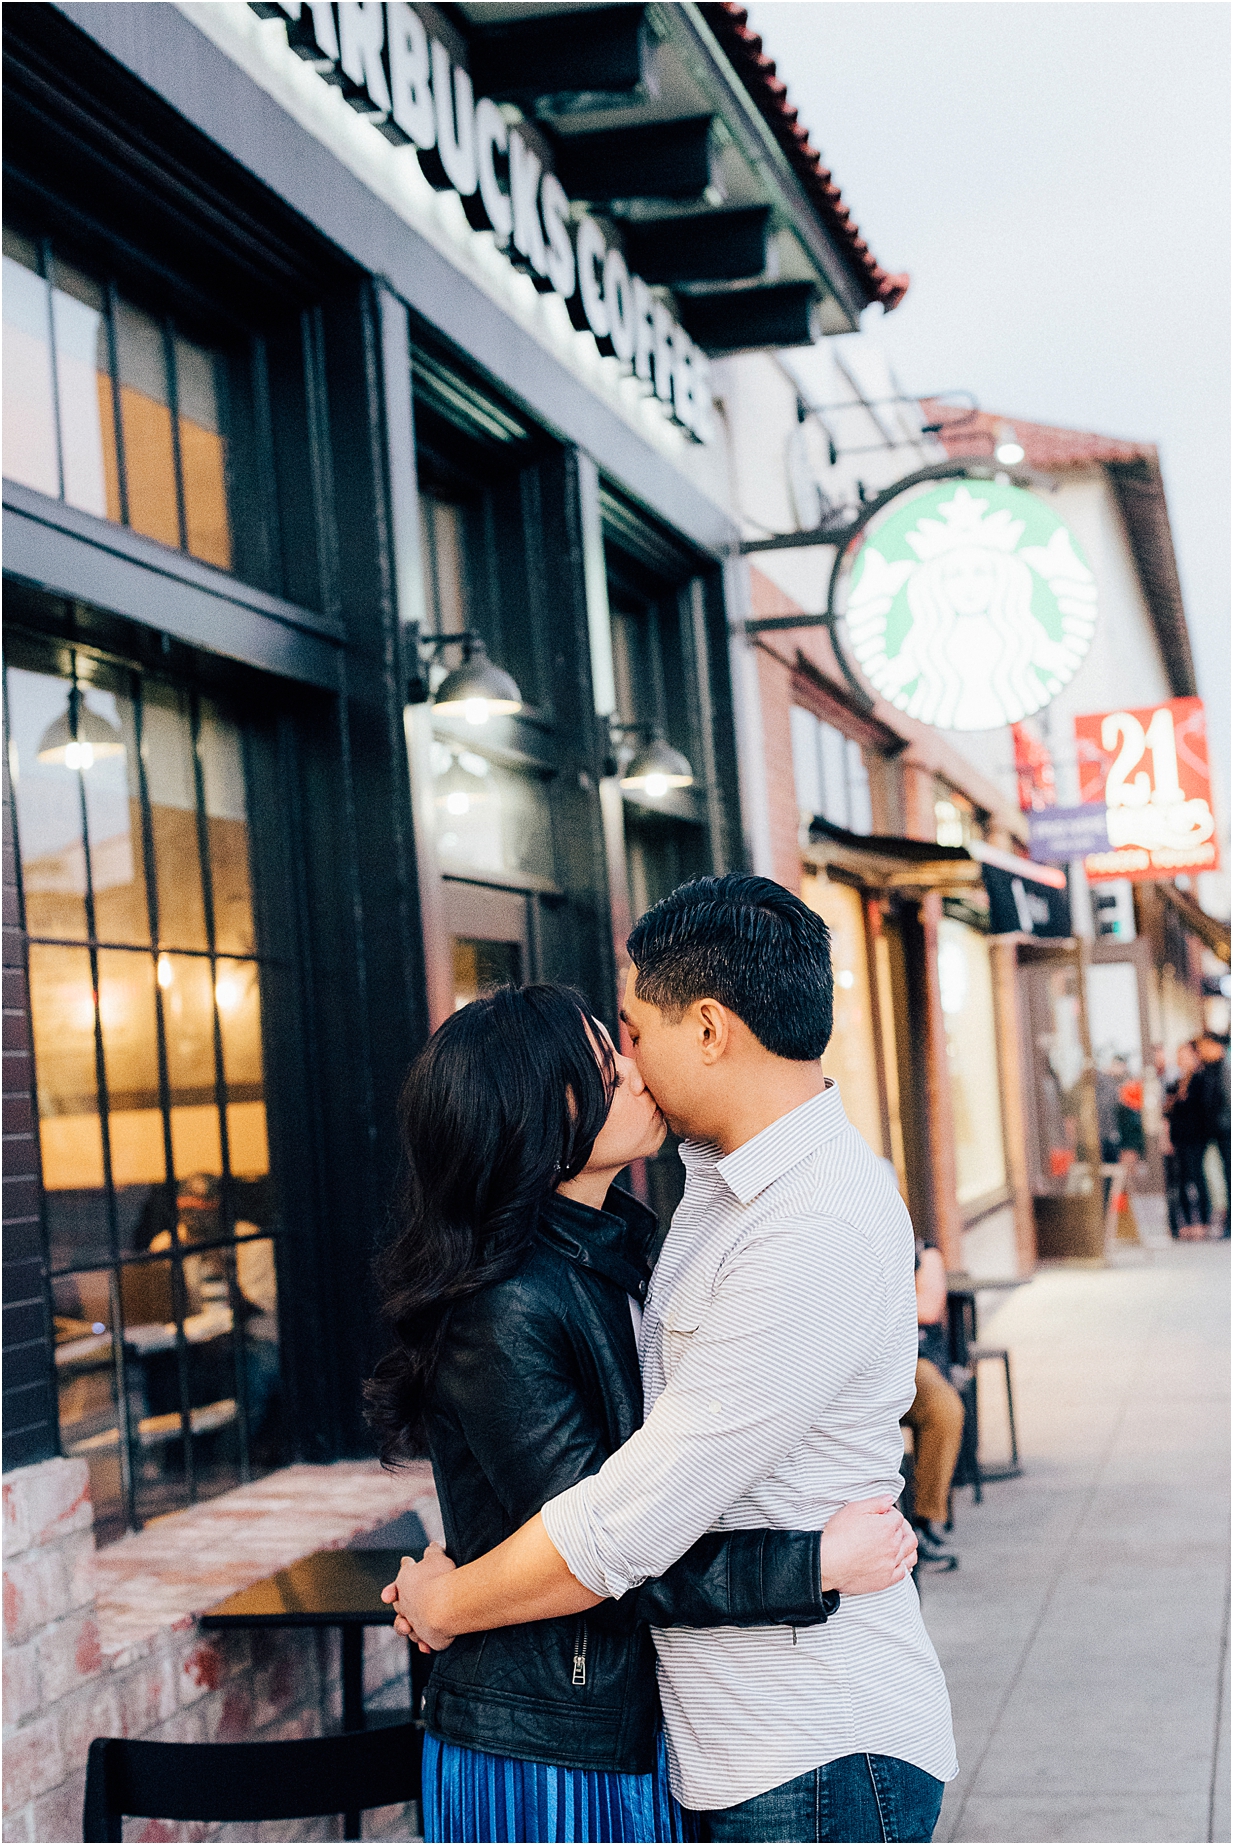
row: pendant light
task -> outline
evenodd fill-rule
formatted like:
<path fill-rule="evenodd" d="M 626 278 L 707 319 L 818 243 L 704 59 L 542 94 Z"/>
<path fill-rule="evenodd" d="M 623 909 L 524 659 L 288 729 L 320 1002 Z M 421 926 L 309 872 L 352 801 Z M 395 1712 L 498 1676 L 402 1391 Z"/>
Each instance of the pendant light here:
<path fill-rule="evenodd" d="M 483 725 L 492 716 L 516 715 L 523 707 L 522 693 L 511 675 L 491 662 L 481 641 L 469 644 L 462 664 L 447 675 L 438 688 L 433 701 L 436 710 L 464 717 L 470 725 Z"/>
<path fill-rule="evenodd" d="M 655 731 L 629 762 L 620 776 L 620 785 L 624 789 L 643 793 L 651 799 L 660 799 L 672 789 L 682 789 L 692 786 L 695 780 L 691 764 L 685 756 L 668 744 L 660 732 Z"/>
<path fill-rule="evenodd" d="M 87 771 L 98 761 L 122 755 L 126 752 L 122 734 L 118 726 L 86 705 L 80 692 L 75 687 L 70 690 L 68 709 L 49 724 L 41 736 L 36 753 L 39 762 L 64 766 L 71 770 Z"/>

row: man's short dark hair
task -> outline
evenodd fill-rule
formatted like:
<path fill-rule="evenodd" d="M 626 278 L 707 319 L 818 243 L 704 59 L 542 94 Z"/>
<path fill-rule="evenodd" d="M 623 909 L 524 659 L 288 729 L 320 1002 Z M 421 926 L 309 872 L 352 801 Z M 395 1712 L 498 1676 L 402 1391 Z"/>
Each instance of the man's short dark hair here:
<path fill-rule="evenodd" d="M 734 873 L 687 882 L 643 915 L 628 938 L 627 949 L 637 969 L 635 996 L 677 1019 L 698 999 L 713 998 L 736 1014 L 769 1053 L 801 1062 L 820 1058 L 831 1038 L 833 1015 L 833 986 L 829 931 L 820 917 L 783 886 L 760 876 Z"/>

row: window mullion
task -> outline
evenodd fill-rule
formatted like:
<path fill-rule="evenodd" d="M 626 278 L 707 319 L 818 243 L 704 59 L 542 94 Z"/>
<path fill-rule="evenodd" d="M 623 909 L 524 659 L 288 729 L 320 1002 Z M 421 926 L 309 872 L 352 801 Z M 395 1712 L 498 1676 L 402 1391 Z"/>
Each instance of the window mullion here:
<path fill-rule="evenodd" d="M 175 484 L 180 550 L 188 553 L 188 536 L 180 432 L 178 383 L 174 328 L 171 320 L 163 320 L 162 327 L 165 372 L 167 378 L 173 454 L 173 469 Z"/>
<path fill-rule="evenodd" d="M 188 1344 L 184 1326 L 187 1291 L 179 1233 L 176 1172 L 171 1131 L 171 1097 L 163 991 L 157 979 L 160 933 L 157 878 L 152 819 L 144 754 L 144 715 L 143 682 L 137 677 L 134 701 L 138 781 L 149 922 L 156 975 L 154 987 L 159 1094 L 163 1131 L 167 1193 L 171 1208 L 171 1268 L 181 1432 L 185 1457 L 185 1478 L 189 1503 L 196 1503 L 196 1477 L 188 1367 Z"/>
<path fill-rule="evenodd" d="M 116 450 L 117 485 L 121 523 L 127 527 L 131 524 L 129 506 L 122 405 L 122 388 L 118 358 L 118 344 L 116 332 L 116 312 L 117 292 L 113 281 L 109 279 L 105 287 L 108 360 L 112 378 L 112 411 Z"/>
<path fill-rule="evenodd" d="M 222 1173 L 220 1185 L 223 1229 L 231 1242 L 225 1261 L 232 1321 L 232 1339 L 236 1378 L 241 1480 L 246 1484 L 251 1477 L 247 1361 L 243 1299 L 239 1288 L 235 1244 L 235 1211 L 230 1158 L 226 1081 L 218 1003 L 217 953 L 212 866 L 200 747 L 200 707 L 195 692 L 190 701 L 190 715 L 198 845 L 202 871 L 203 902 L 211 973 L 211 1007 L 215 1084 L 215 1103 L 219 1119 Z"/>
<path fill-rule="evenodd" d="M 65 472 L 60 397 L 60 383 L 53 300 L 53 256 L 50 241 L 45 238 L 39 240 L 39 256 L 45 290 L 48 342 L 52 383 L 53 417 L 55 447 L 57 462 L 58 496 L 62 502 L 65 498 Z"/>
<path fill-rule="evenodd" d="M 109 1291 L 112 1332 L 113 1385 L 116 1397 L 122 1487 L 128 1528 L 136 1529 L 134 1441 L 124 1345 L 125 1334 L 120 1269 L 121 1253 L 112 1164 L 109 1093 L 101 1024 L 99 954 L 92 870 L 92 856 L 83 768 L 75 769 L 78 783 L 85 878 L 85 910 L 93 1008 L 96 1082 L 110 1258 Z M 70 694 L 71 732 L 76 742 L 81 696 L 77 674 L 77 656 L 73 654 Z"/>

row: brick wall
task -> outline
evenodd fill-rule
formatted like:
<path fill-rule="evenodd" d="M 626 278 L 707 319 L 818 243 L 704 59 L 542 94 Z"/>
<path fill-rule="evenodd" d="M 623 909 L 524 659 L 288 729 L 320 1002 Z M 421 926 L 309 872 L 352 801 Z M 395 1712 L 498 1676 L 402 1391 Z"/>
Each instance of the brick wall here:
<path fill-rule="evenodd" d="M 80 1838 L 86 1759 L 90 1740 L 100 1735 L 194 1742 L 295 1739 L 336 1730 L 342 1710 L 337 1632 L 308 1630 L 202 1633 L 188 1609 L 207 1606 L 311 1550 L 342 1542 L 412 1507 L 433 1535 L 441 1534 L 425 1469 L 393 1479 L 364 1464 L 295 1468 L 171 1518 L 96 1555 L 86 1463 L 55 1459 L 11 1473 L 3 1482 L 4 1544 L 3 1840 L 61 1843 Z M 265 1826 L 172 1826 L 160 1821 L 127 1821 L 126 1838 L 148 1840 L 338 1839 L 342 1821 L 332 1818 Z M 368 1707 L 407 1708 L 408 1648 L 388 1627 L 365 1633 L 365 1685 Z M 414 1807 L 365 1813 L 365 1838 L 418 1838 Z"/>
<path fill-rule="evenodd" d="M 793 662 L 798 636 L 773 634 L 761 638 L 755 651 L 761 704 L 772 857 L 772 876 L 788 889 L 799 893 L 801 883 L 801 856 L 799 840 L 799 822 L 792 755 L 790 710 L 793 702 Z M 765 618 L 799 612 L 796 605 L 759 570 L 750 568 L 751 601 L 754 615 Z"/>
<path fill-rule="evenodd" d="M 3 763 L 3 923 L 2 938 L 3 1024 L 3 1470 L 42 1460 L 57 1453 L 58 1433 L 52 1390 L 52 1351 L 45 1288 L 39 1197 L 40 1173 L 33 1097 L 34 1081 L 24 936 L 22 932 L 11 821 L 12 808 L 7 751 Z"/>

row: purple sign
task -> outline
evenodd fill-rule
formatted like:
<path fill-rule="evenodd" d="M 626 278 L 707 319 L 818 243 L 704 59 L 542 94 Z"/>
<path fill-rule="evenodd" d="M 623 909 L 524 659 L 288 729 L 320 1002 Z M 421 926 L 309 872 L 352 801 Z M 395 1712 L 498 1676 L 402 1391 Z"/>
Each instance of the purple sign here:
<path fill-rule="evenodd" d="M 1106 806 L 1102 803 L 1093 803 L 1069 808 L 1050 808 L 1029 815 L 1030 856 L 1038 862 L 1064 864 L 1096 852 L 1107 852 L 1109 848 Z"/>

